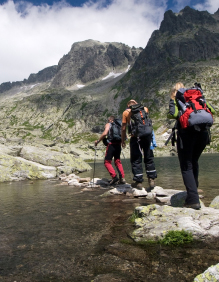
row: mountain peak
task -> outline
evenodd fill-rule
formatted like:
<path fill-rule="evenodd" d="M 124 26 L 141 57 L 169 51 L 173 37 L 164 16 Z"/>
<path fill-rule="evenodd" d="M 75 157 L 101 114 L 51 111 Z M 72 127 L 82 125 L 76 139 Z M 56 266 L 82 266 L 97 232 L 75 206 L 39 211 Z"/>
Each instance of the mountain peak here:
<path fill-rule="evenodd" d="M 142 50 L 139 48 L 132 48 L 124 44 L 115 42 L 110 43 L 105 41 L 104 43 L 90 39 L 81 42 L 77 42 L 72 45 L 70 52 L 61 59 L 58 64 L 58 71 L 52 82 L 52 87 L 70 87 L 76 84 L 85 84 L 95 80 L 103 78 L 111 72 L 117 73 L 124 72 L 128 67 L 133 65 L 137 57 Z"/>

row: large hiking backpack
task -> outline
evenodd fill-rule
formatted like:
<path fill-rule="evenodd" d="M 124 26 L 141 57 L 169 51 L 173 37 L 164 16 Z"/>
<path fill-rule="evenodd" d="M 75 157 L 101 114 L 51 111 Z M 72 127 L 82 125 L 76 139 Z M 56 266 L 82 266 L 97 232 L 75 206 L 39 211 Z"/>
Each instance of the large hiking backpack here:
<path fill-rule="evenodd" d="M 144 110 L 144 106 L 140 104 L 137 104 L 130 106 L 131 111 L 130 128 L 130 133 L 134 136 L 140 138 L 142 138 L 152 135 L 153 128 L 152 127 L 152 122 L 150 118 L 149 117 L 148 113 Z"/>
<path fill-rule="evenodd" d="M 210 110 L 208 108 L 206 104 L 206 102 L 203 96 L 201 88 L 195 87 L 193 88 L 185 89 L 184 95 L 185 103 L 180 100 L 177 100 L 180 109 L 179 114 L 179 121 L 181 125 L 182 128 L 185 128 L 194 126 L 194 128 L 199 130 L 207 127 L 211 127 L 213 123 L 213 117 Z"/>
<path fill-rule="evenodd" d="M 122 121 L 119 119 L 114 119 L 114 121 L 110 124 L 109 135 L 107 139 L 111 142 L 121 142 L 121 131 Z"/>

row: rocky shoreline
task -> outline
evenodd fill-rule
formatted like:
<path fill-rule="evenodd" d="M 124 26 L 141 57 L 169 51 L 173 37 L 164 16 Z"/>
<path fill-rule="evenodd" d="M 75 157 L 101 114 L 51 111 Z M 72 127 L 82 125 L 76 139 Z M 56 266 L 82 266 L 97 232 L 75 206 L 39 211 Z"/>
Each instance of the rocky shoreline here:
<path fill-rule="evenodd" d="M 46 179 L 55 178 L 64 173 L 69 174 L 73 172 L 77 173 L 90 170 L 91 169 L 90 165 L 83 161 L 80 157 L 70 153 L 52 150 L 51 148 L 40 145 L 35 146 L 29 145 L 11 145 L 7 146 L 3 144 L 0 144 L 0 148 L 1 152 L 0 157 L 0 182 L 11 181 L 15 181 L 29 179 L 29 180 L 38 179 Z"/>
<path fill-rule="evenodd" d="M 116 185 L 110 186 L 108 181 L 105 179 L 94 178 L 96 179 L 82 178 L 74 174 L 68 175 L 70 176 L 61 175 L 59 180 L 62 180 L 63 185 L 71 185 L 81 187 L 83 191 L 90 191 L 97 188 L 104 188 L 108 190 L 100 196 L 103 198 L 115 195 L 126 195 L 129 199 L 134 198 L 143 198 L 154 201 L 154 203 L 136 207 L 134 213 L 135 221 L 134 219 L 135 230 L 129 235 L 131 239 L 137 243 L 147 242 L 151 240 L 156 241 L 163 238 L 168 231 L 186 231 L 192 234 L 193 238 L 200 242 L 211 241 L 219 238 L 219 196 L 214 199 L 207 208 L 202 201 L 201 204 L 201 210 L 196 210 L 183 207 L 185 202 L 186 192 L 172 189 L 163 189 L 162 187 L 156 186 L 149 194 L 145 189 L 139 190 L 132 188 L 130 184 Z M 218 281 L 219 273 L 219 266 L 217 265 L 209 267 L 205 272 L 197 276 L 194 281 Z M 99 281 L 97 278 L 93 281 Z"/>
<path fill-rule="evenodd" d="M 0 148 L 1 152 L 0 157 L 0 182 L 10 181 L 58 178 L 61 180 L 61 185 L 68 185 L 73 187 L 80 187 L 83 192 L 103 189 L 107 190 L 101 195 L 102 199 L 116 195 L 125 195 L 129 201 L 135 198 L 144 198 L 152 203 L 150 204 L 136 207 L 133 214 L 135 218 L 134 224 L 135 228 L 133 232 L 129 234 L 130 238 L 137 243 L 151 240 L 156 241 L 163 238 L 168 231 L 173 230 L 184 230 L 190 232 L 195 239 L 202 241 L 214 240 L 219 238 L 219 197 L 215 198 L 207 208 L 201 201 L 201 210 L 188 209 L 183 207 L 187 192 L 173 189 L 167 189 L 157 186 L 149 193 L 144 189 L 140 190 L 132 188 L 130 184 L 118 185 L 110 186 L 107 179 L 101 179 L 97 178 L 91 179 L 89 177 L 81 178 L 78 173 L 92 169 L 79 155 L 76 150 L 68 151 L 64 148 L 53 146 L 52 147 L 39 144 L 34 146 L 31 144 L 15 145 L 11 144 L 8 145 L 0 144 Z M 216 280 L 206 280 L 210 276 L 217 279 L 219 273 L 218 264 L 206 270 L 204 273 L 197 276 L 194 281 L 218 281 Z"/>

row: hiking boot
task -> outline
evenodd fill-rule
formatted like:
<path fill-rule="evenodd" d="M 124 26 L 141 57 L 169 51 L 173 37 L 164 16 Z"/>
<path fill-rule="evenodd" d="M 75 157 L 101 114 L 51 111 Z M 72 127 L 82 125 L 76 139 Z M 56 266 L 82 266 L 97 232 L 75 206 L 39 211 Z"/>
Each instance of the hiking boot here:
<path fill-rule="evenodd" d="M 122 178 L 119 179 L 119 184 L 126 184 L 126 182 L 125 178 L 120 177 Z"/>
<path fill-rule="evenodd" d="M 148 178 L 148 182 L 149 186 L 146 190 L 147 192 L 151 192 L 154 188 L 155 187 L 155 183 L 154 179 L 150 178 Z"/>
<path fill-rule="evenodd" d="M 119 178 L 116 176 L 113 178 L 112 179 L 109 183 L 111 185 L 112 185 L 119 181 Z"/>
<path fill-rule="evenodd" d="M 191 208 L 197 210 L 201 209 L 201 207 L 200 203 L 190 204 L 186 204 L 185 202 L 184 207 L 189 208 Z"/>
<path fill-rule="evenodd" d="M 142 190 L 142 186 L 143 187 L 141 182 L 137 182 L 136 180 L 136 182 L 131 184 L 132 189 L 133 188 L 136 188 L 140 190 Z"/>

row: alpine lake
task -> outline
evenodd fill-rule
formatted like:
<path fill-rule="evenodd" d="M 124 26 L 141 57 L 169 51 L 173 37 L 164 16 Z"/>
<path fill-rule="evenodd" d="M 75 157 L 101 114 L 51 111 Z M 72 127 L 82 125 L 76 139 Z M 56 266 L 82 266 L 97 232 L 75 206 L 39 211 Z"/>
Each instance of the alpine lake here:
<path fill-rule="evenodd" d="M 143 245 L 136 244 L 129 235 L 135 227 L 130 219 L 136 206 L 151 204 L 156 202 L 142 198 L 130 198 L 124 195 L 101 197 L 101 195 L 109 189 L 99 188 L 82 192 L 81 188 L 64 185 L 59 180 L 9 182 L 0 184 L 0 281 L 9 282 L 62 282 L 79 282 L 144 281 L 156 282 L 161 281 L 173 282 L 177 281 L 190 282 L 199 274 L 203 272 L 212 265 L 219 263 L 219 240 L 208 242 L 195 242 L 179 247 L 164 246 L 150 243 Z M 204 196 L 202 200 L 207 207 L 219 193 L 219 154 L 206 154 L 201 156 L 200 163 L 199 189 L 204 191 L 200 193 Z M 155 157 L 155 163 L 158 174 L 156 185 L 166 188 L 184 190 L 184 187 L 177 157 Z M 101 160 L 95 163 L 95 177 L 102 178 L 110 178 Z M 129 159 L 122 159 L 127 182 L 132 183 Z M 93 170 L 79 175 L 81 177 L 93 177 Z"/>

